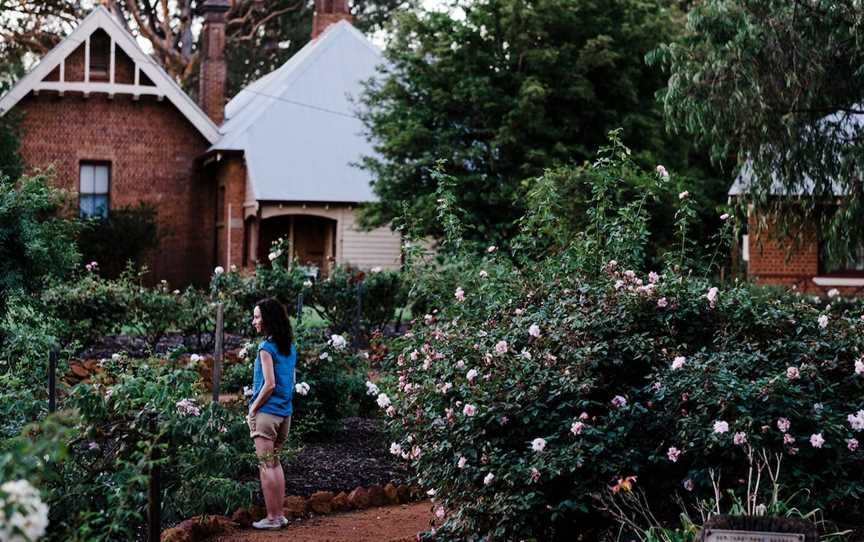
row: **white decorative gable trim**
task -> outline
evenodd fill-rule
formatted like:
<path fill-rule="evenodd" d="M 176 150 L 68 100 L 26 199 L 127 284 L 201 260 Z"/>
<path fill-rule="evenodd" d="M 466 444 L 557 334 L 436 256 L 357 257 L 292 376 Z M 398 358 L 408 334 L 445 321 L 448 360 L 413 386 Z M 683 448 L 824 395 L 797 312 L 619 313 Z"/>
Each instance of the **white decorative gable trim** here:
<path fill-rule="evenodd" d="M 97 6 L 81 23 L 76 29 L 53 49 L 0 100 L 0 116 L 4 115 L 30 92 L 49 91 L 58 92 L 61 96 L 66 92 L 82 92 L 85 97 L 92 93 L 107 93 L 110 98 L 119 93 L 131 95 L 136 99 L 143 95 L 153 95 L 160 101 L 167 98 L 211 144 L 219 140 L 218 127 L 157 63 L 144 52 L 135 40 L 121 25 L 109 11 L 102 6 Z M 106 32 L 111 40 L 109 76 L 107 82 L 90 82 L 90 36 L 99 28 Z M 65 82 L 65 61 L 81 44 L 85 43 L 85 58 L 84 81 Z M 115 55 L 117 46 L 130 57 L 135 66 L 134 84 L 115 83 Z M 58 65 L 60 77 L 58 81 L 43 81 Z M 142 73 L 152 81 L 154 86 L 139 84 Z"/>

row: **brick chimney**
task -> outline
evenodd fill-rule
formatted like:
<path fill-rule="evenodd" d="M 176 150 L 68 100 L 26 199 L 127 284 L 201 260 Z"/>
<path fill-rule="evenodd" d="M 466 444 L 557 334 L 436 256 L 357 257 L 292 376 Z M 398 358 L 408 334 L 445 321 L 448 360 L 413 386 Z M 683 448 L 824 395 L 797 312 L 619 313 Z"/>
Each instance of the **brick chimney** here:
<path fill-rule="evenodd" d="M 206 0 L 198 10 L 204 19 L 201 39 L 199 85 L 198 99 L 200 107 L 218 126 L 224 120 L 225 90 L 227 74 L 227 64 L 224 56 L 225 42 L 225 14 L 230 8 L 230 0 Z"/>
<path fill-rule="evenodd" d="M 327 27 L 342 20 L 353 21 L 353 17 L 350 13 L 348 7 L 347 0 L 315 0 L 315 11 L 313 15 L 312 34 L 312 39 L 316 38 L 325 31 Z"/>

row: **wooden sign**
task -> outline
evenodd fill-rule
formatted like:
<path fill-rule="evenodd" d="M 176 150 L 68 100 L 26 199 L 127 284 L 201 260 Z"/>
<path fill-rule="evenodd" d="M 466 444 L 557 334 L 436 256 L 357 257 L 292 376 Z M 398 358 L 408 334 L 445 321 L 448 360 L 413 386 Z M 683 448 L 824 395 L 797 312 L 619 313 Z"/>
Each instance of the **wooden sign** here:
<path fill-rule="evenodd" d="M 705 542 L 805 542 L 805 534 L 765 532 L 711 529 L 706 529 L 702 540 Z"/>

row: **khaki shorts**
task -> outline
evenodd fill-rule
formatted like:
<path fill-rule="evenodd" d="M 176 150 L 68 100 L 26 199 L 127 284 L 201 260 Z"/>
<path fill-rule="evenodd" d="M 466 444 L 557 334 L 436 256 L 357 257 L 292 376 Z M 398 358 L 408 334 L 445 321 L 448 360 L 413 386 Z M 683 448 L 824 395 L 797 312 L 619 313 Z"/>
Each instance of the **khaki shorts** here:
<path fill-rule="evenodd" d="M 287 439 L 291 422 L 291 416 L 282 417 L 260 411 L 255 414 L 247 417 L 247 423 L 250 429 L 250 438 L 262 437 L 273 441 L 276 447 L 281 446 Z"/>

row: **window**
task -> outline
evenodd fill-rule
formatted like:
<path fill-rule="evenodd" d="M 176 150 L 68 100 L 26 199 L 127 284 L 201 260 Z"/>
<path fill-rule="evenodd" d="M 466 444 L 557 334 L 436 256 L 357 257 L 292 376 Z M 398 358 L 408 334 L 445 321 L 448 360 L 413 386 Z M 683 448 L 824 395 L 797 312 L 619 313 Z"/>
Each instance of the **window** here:
<path fill-rule="evenodd" d="M 80 181 L 79 198 L 80 216 L 85 218 L 90 217 L 107 217 L 109 208 L 109 194 L 110 164 L 104 163 L 80 163 Z"/>
<path fill-rule="evenodd" d="M 833 275 L 837 276 L 841 275 L 860 276 L 864 276 L 864 244 L 852 249 L 850 254 L 842 261 L 831 261 L 828 257 L 826 248 L 823 242 L 819 248 L 819 264 L 820 274 L 825 275 Z"/>
<path fill-rule="evenodd" d="M 100 80 L 107 80 L 110 61 L 110 36 L 100 29 L 93 33 L 90 39 L 90 71 L 91 79 Z"/>

